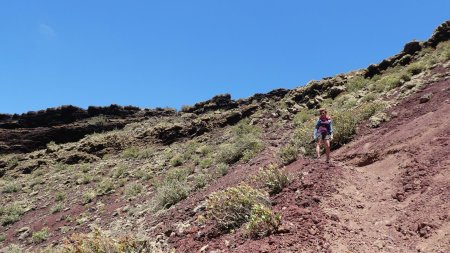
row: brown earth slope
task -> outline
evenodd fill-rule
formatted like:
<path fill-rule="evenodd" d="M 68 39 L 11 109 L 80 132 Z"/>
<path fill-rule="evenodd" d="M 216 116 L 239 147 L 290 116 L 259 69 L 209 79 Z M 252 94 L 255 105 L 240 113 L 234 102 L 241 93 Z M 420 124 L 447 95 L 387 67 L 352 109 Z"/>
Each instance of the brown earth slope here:
<path fill-rule="evenodd" d="M 27 148 L 16 153 L 0 155 L 0 252 L 38 251 L 46 247 L 73 243 L 73 239 L 64 241 L 66 237 L 99 229 L 110 232 L 111 239 L 126 235 L 157 245 L 163 253 L 175 248 L 176 252 L 335 252 L 339 253 L 362 252 L 450 252 L 450 119 L 450 20 L 439 27 L 428 41 L 408 43 L 401 53 L 366 69 L 323 79 L 292 90 L 281 89 L 236 101 L 228 95 L 220 95 L 177 112 L 171 111 L 147 117 L 140 111 L 130 118 L 117 117 L 123 129 L 77 136 L 80 140 L 69 143 L 59 143 L 45 132 L 79 125 L 83 129 L 92 124 L 86 112 L 81 118 L 64 120 L 45 125 L 45 112 L 41 112 L 37 122 L 33 121 L 34 113 L 22 117 L 4 116 L 0 142 L 6 150 L 17 152 L 17 145 Z M 287 171 L 291 180 L 280 192 L 269 197 L 267 208 L 281 215 L 281 224 L 265 236 L 251 237 L 245 224 L 228 231 L 221 230 L 208 214 L 206 203 L 212 193 L 246 182 L 253 187 L 263 190 L 251 179 L 270 164 Z M 314 146 L 310 141 L 318 109 L 321 105 L 329 108 L 336 127 L 335 142 L 331 165 L 322 159 L 313 159 L 309 155 Z M 31 146 L 27 138 L 10 139 L 28 131 L 37 133 Z M 99 118 L 101 124 L 113 122 L 113 118 Z"/>

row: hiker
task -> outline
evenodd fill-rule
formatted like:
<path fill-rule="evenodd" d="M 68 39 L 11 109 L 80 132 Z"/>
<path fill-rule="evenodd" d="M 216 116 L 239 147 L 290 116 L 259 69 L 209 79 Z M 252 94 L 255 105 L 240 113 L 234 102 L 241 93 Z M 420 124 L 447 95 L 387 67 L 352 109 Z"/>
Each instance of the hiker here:
<path fill-rule="evenodd" d="M 317 158 L 320 158 L 320 146 L 324 143 L 325 143 L 326 155 L 326 162 L 329 163 L 330 159 L 330 141 L 333 140 L 333 131 L 332 122 L 331 118 L 327 115 L 327 111 L 323 108 L 319 110 L 320 114 L 320 116 L 318 120 L 314 129 L 314 136 L 313 138 L 317 140 L 316 150 L 317 156 Z"/>

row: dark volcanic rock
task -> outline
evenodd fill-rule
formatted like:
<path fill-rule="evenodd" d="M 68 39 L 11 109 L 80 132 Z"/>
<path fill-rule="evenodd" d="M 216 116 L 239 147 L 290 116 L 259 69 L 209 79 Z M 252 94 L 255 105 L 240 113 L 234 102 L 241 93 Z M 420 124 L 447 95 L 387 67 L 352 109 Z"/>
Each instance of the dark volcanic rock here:
<path fill-rule="evenodd" d="M 0 153 L 29 152 L 44 148 L 48 142 L 55 141 L 57 144 L 77 141 L 89 134 L 96 132 L 103 132 L 122 128 L 127 124 L 144 120 L 149 117 L 162 117 L 176 115 L 175 109 L 165 109 L 157 108 L 153 110 L 147 109 L 142 110 L 137 107 L 129 106 L 124 107 L 115 105 L 104 107 L 96 107 L 92 106 L 85 110 L 72 106 L 63 106 L 56 108 L 51 108 L 35 112 L 30 112 L 20 115 L 10 115 L 4 114 L 0 115 Z"/>

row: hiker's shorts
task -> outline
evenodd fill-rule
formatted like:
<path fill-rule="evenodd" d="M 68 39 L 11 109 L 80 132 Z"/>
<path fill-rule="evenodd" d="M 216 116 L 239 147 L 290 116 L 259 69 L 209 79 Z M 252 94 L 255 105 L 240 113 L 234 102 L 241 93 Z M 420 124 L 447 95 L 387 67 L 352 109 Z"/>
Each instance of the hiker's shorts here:
<path fill-rule="evenodd" d="M 327 134 L 321 134 L 320 136 L 319 134 L 317 140 L 321 139 L 324 140 L 330 140 L 331 139 L 331 135 Z"/>

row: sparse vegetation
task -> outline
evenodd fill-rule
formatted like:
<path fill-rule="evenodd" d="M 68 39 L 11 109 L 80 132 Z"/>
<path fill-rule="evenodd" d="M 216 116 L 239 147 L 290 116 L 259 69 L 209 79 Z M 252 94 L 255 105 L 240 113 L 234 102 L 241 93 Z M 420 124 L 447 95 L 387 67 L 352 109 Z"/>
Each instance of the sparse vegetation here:
<path fill-rule="evenodd" d="M 138 196 L 143 190 L 143 186 L 141 184 L 135 183 L 131 183 L 125 187 L 124 193 L 127 198 L 130 198 Z"/>
<path fill-rule="evenodd" d="M 87 204 L 93 201 L 93 200 L 96 196 L 96 193 L 93 191 L 89 190 L 89 191 L 84 192 L 82 196 L 82 204 Z"/>
<path fill-rule="evenodd" d="M 115 190 L 115 186 L 112 180 L 108 178 L 107 178 L 105 179 L 104 179 L 100 182 L 97 185 L 97 195 L 105 195 L 111 193 Z"/>
<path fill-rule="evenodd" d="M 103 115 L 99 115 L 99 116 L 92 117 L 87 120 L 87 123 L 91 125 L 102 126 L 104 126 L 108 121 L 107 117 Z"/>
<path fill-rule="evenodd" d="M 161 181 L 155 183 L 156 188 L 155 205 L 156 210 L 169 207 L 177 203 L 181 200 L 187 197 L 190 189 L 187 183 L 187 178 L 188 174 L 186 169 L 181 168 L 177 168 L 169 171 Z"/>
<path fill-rule="evenodd" d="M 228 170 L 229 166 L 227 164 L 223 163 L 220 163 L 216 165 L 216 171 L 219 176 L 226 176 L 224 175 L 228 174 Z"/>
<path fill-rule="evenodd" d="M 110 172 L 111 177 L 116 179 L 125 177 L 128 173 L 127 171 L 127 167 L 123 164 L 119 164 L 111 170 L 111 174 Z"/>
<path fill-rule="evenodd" d="M 0 243 L 4 241 L 5 239 L 6 241 L 6 235 L 4 233 L 0 233 Z"/>
<path fill-rule="evenodd" d="M 253 206 L 257 204 L 261 204 L 267 206 L 269 203 L 266 192 L 254 189 L 246 184 L 242 184 L 235 187 L 231 187 L 224 190 L 212 193 L 208 198 L 206 203 L 207 215 L 210 220 L 214 221 L 221 230 L 227 231 L 240 226 L 249 220 Z"/>
<path fill-rule="evenodd" d="M 170 165 L 174 167 L 182 165 L 182 164 L 184 160 L 182 155 L 178 154 L 173 157 L 172 158 L 170 161 Z"/>
<path fill-rule="evenodd" d="M 164 245 L 162 242 L 152 241 L 148 239 L 140 239 L 132 236 L 114 237 L 96 228 L 92 233 L 86 234 L 72 234 L 61 246 L 57 248 L 57 252 L 72 253 L 100 253 L 104 252 L 113 253 L 124 253 L 122 252 L 131 253 L 135 252 L 150 253 L 174 253 L 175 251 Z"/>
<path fill-rule="evenodd" d="M 246 162 L 252 158 L 265 147 L 260 139 L 260 131 L 257 127 L 250 125 L 248 120 L 242 120 L 241 122 L 231 128 L 231 135 L 228 141 L 222 144 L 218 147 L 219 151 L 216 158 L 216 163 L 222 163 L 231 164 L 236 162 L 242 159 Z"/>
<path fill-rule="evenodd" d="M 246 227 L 249 232 L 251 236 L 256 237 L 265 236 L 277 231 L 277 230 L 281 223 L 281 215 L 278 213 L 274 213 L 271 209 L 264 205 L 260 204 L 255 204 L 252 208 L 249 220 Z"/>
<path fill-rule="evenodd" d="M 55 201 L 59 202 L 64 200 L 66 197 L 66 193 L 61 191 L 60 191 L 56 193 L 55 196 Z"/>
<path fill-rule="evenodd" d="M 2 188 L 2 193 L 14 193 L 19 191 L 20 189 L 20 187 L 18 183 L 16 182 L 9 182 L 7 183 Z"/>
<path fill-rule="evenodd" d="M 350 79 L 349 79 L 345 85 L 348 92 L 352 92 L 357 91 L 367 86 L 369 82 L 368 80 L 361 76 L 356 76 Z"/>
<path fill-rule="evenodd" d="M 20 204 L 16 203 L 14 203 L 4 206 L 0 206 L 0 216 L 1 224 L 4 226 L 8 226 L 6 225 L 12 224 L 19 220 L 21 215 L 24 213 L 24 210 Z"/>
<path fill-rule="evenodd" d="M 259 171 L 253 179 L 253 182 L 260 187 L 266 189 L 271 195 L 276 194 L 282 191 L 282 189 L 288 185 L 290 180 L 289 179 L 288 174 L 284 169 L 280 169 L 278 165 L 271 164 L 266 167 L 259 170 Z"/>
<path fill-rule="evenodd" d="M 127 158 L 138 158 L 140 153 L 138 147 L 129 147 L 125 149 L 122 154 L 122 157 Z"/>
<path fill-rule="evenodd" d="M 299 152 L 299 150 L 295 145 L 289 144 L 284 147 L 281 148 L 278 153 L 278 156 L 281 161 L 282 164 L 286 165 L 291 163 L 297 159 Z"/>
<path fill-rule="evenodd" d="M 42 242 L 46 240 L 49 236 L 49 233 L 48 228 L 44 228 L 39 231 L 33 232 L 32 235 L 32 241 L 37 244 Z"/>
<path fill-rule="evenodd" d="M 60 202 L 61 203 L 57 203 L 51 208 L 51 212 L 52 214 L 57 213 L 63 210 L 64 206 L 64 204 Z"/>

